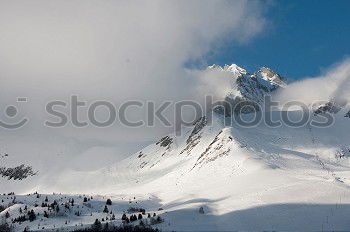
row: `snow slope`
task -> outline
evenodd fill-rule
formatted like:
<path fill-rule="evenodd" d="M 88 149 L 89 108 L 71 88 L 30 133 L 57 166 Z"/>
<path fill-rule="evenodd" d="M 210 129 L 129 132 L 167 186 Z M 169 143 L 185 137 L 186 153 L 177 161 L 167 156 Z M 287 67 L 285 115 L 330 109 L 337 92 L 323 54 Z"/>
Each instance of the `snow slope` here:
<path fill-rule="evenodd" d="M 78 217 L 70 213 L 54 216 L 46 220 L 46 228 L 54 223 L 56 228 L 66 228 L 70 231 L 78 223 L 85 225 L 93 222 L 95 218 L 101 218 L 105 216 L 102 212 L 106 195 L 113 200 L 113 211 L 118 216 L 114 223 L 121 223 L 120 216 L 129 206 L 142 207 L 151 213 L 156 212 L 164 219 L 164 223 L 153 225 L 165 231 L 221 231 L 244 230 L 349 230 L 350 200 L 350 140 L 348 135 L 350 128 L 349 118 L 343 116 L 349 110 L 345 108 L 338 112 L 333 126 L 326 128 L 318 128 L 308 125 L 296 129 L 283 125 L 277 128 L 271 128 L 262 123 L 253 128 L 243 128 L 234 123 L 226 123 L 223 115 L 215 114 L 200 118 L 191 128 L 183 128 L 181 135 L 169 134 L 130 156 L 118 162 L 111 162 L 100 169 L 87 164 L 92 161 L 80 159 L 82 168 L 78 169 L 57 157 L 40 170 L 40 165 L 34 166 L 39 171 L 37 175 L 19 181 L 0 179 L 1 192 L 14 192 L 24 194 L 36 191 L 40 193 L 65 193 L 61 195 L 49 195 L 51 199 L 73 197 L 82 205 L 80 194 L 95 195 L 96 207 L 87 211 Z M 262 79 L 276 86 L 278 76 L 260 73 Z M 17 199 L 35 209 L 31 196 L 17 195 Z M 293 111 L 289 113 L 292 119 L 299 119 L 301 112 Z M 281 111 L 272 112 L 274 120 L 281 119 Z M 37 222 L 25 224 L 37 230 Z M 245 72 L 232 66 L 230 70 L 239 73 Z M 13 205 L 9 210 L 18 211 L 18 205 Z M 319 119 L 320 115 L 312 115 L 311 119 Z M 15 225 L 18 230 L 23 229 L 23 225 Z M 204 214 L 199 212 L 199 207 L 203 207 Z M 73 223 L 64 224 L 67 219 Z M 249 118 L 251 113 L 243 116 Z M 4 219 L 4 211 L 0 215 Z M 8 197 L 2 195 L 0 199 Z"/>

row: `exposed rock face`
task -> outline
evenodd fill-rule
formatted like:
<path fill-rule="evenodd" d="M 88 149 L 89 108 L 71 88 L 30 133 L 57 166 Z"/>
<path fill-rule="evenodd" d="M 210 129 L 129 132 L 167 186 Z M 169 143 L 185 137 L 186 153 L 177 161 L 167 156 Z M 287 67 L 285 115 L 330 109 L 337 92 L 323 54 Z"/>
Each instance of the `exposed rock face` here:
<path fill-rule="evenodd" d="M 161 138 L 161 140 L 155 144 L 159 145 L 158 144 L 162 147 L 166 147 L 171 145 L 169 144 L 171 144 L 173 139 L 168 136 L 164 136 L 166 137 Z"/>
<path fill-rule="evenodd" d="M 343 100 L 339 100 L 331 99 L 330 101 L 326 103 L 319 106 L 314 112 L 315 115 L 327 113 L 335 114 L 339 112 L 345 105 L 346 107 L 347 102 Z M 347 114 L 344 116 L 347 117 Z"/>
<path fill-rule="evenodd" d="M 344 117 L 346 117 L 350 118 L 350 111 L 348 111 L 345 115 Z"/>
<path fill-rule="evenodd" d="M 278 74 L 274 72 L 270 69 L 265 67 L 262 68 L 258 71 L 252 74 L 234 64 L 230 65 L 231 66 L 225 65 L 223 68 L 217 65 L 209 66 L 209 69 L 213 69 L 232 73 L 232 90 L 227 95 L 225 99 L 221 104 L 222 107 L 216 107 L 215 112 L 229 116 L 233 113 L 249 113 L 259 111 L 260 107 L 259 107 L 264 101 L 264 97 L 267 95 L 271 95 L 271 93 L 279 88 L 287 85 L 285 80 Z"/>
<path fill-rule="evenodd" d="M 204 115 L 204 117 L 200 117 L 194 124 L 194 127 L 190 135 L 186 141 L 186 147 L 179 153 L 182 154 L 186 151 L 188 155 L 196 145 L 197 146 L 200 141 L 202 134 L 201 132 L 203 128 L 207 125 L 207 119 Z"/>
<path fill-rule="evenodd" d="M 21 180 L 27 178 L 27 177 L 36 175 L 36 172 L 33 171 L 32 167 L 28 166 L 25 166 L 23 163 L 22 165 L 12 168 L 0 167 L 0 175 L 3 177 L 8 178 L 8 180 L 14 179 L 15 180 Z"/>
<path fill-rule="evenodd" d="M 194 124 L 195 127 L 194 128 L 191 133 L 191 134 L 187 140 L 187 144 L 194 140 L 194 136 L 198 134 L 207 124 L 207 120 L 205 116 L 204 117 L 200 117 Z"/>
<path fill-rule="evenodd" d="M 256 75 L 260 75 L 262 79 L 264 79 L 271 82 L 272 84 L 280 86 L 284 86 L 286 85 L 286 81 L 285 78 L 284 78 L 277 73 L 276 73 L 270 69 L 265 67 L 262 67 L 256 74 Z"/>
<path fill-rule="evenodd" d="M 233 114 L 238 114 L 242 113 L 244 114 L 248 113 L 257 112 L 260 110 L 259 104 L 253 101 L 247 100 L 241 97 L 235 97 L 233 98 L 229 96 L 227 96 L 224 101 L 221 102 L 220 105 L 214 108 L 214 112 L 224 115 L 228 117 L 232 115 Z"/>

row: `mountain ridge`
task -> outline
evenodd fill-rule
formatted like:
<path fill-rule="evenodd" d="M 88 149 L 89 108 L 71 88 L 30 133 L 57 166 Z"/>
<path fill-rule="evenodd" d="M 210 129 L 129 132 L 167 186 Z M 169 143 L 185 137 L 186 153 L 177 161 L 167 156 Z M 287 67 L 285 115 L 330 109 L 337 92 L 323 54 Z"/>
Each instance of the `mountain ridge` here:
<path fill-rule="evenodd" d="M 263 121 L 252 128 L 240 126 L 233 121 L 226 121 L 233 115 L 227 115 L 216 112 L 199 117 L 192 126 L 182 128 L 180 133 L 169 133 L 124 159 L 99 168 L 89 168 L 88 164 L 105 158 L 100 150 L 94 152 L 95 156 L 72 158 L 68 156 L 54 154 L 66 148 L 61 146 L 54 150 L 50 145 L 45 151 L 52 155 L 35 156 L 34 151 L 21 158 L 27 161 L 26 165 L 33 167 L 37 174 L 18 181 L 1 178 L 0 184 L 7 192 L 14 191 L 24 195 L 15 195 L 24 204 L 12 204 L 8 196 L 1 196 L 9 206 L 0 216 L 4 221 L 8 211 L 17 216 L 20 208 L 26 206 L 42 214 L 48 207 L 40 207 L 41 199 L 26 194 L 35 192 L 44 193 L 61 192 L 74 195 L 48 194 L 49 199 L 65 204 L 65 198 L 74 198 L 79 207 L 85 207 L 82 215 L 78 216 L 70 211 L 59 214 L 50 214 L 49 218 L 41 217 L 45 225 L 56 223 L 57 228 L 73 228 L 75 223 L 93 223 L 94 217 L 104 218 L 105 195 L 117 203 L 110 208 L 119 217 L 131 207 L 144 208 L 151 212 L 155 212 L 165 221 L 153 226 L 166 231 L 225 231 L 237 229 L 246 230 L 299 230 L 303 229 L 316 230 L 346 230 L 350 225 L 347 217 L 350 213 L 350 145 L 348 137 L 350 125 L 344 116 L 346 109 L 342 107 L 334 116 L 336 120 L 332 126 L 327 128 L 315 127 L 308 123 L 299 127 L 293 127 L 283 124 L 279 127 L 272 128 Z M 232 88 L 242 94 L 228 93 L 227 98 L 235 98 L 240 97 L 251 103 L 260 104 L 260 96 L 274 93 L 275 89 L 285 88 L 281 78 L 268 69 L 252 74 L 237 66 L 232 65 L 223 67 L 210 67 L 232 73 Z M 18 231 L 22 231 L 27 224 L 31 229 L 37 229 L 37 221 L 15 225 Z M 95 196 L 92 205 L 82 202 L 82 193 Z M 303 113 L 302 111 L 289 111 L 291 120 L 297 121 Z M 9 152 L 9 156 L 3 158 L 2 162 L 6 164 L 8 159 L 23 161 L 13 152 Z M 273 121 L 281 120 L 281 111 L 271 111 Z M 250 119 L 254 114 L 240 114 L 243 119 Z M 310 115 L 311 119 L 318 119 L 320 115 Z M 113 223 L 122 223 L 118 218 Z M 259 222 L 252 225 L 251 220 Z M 70 219 L 73 223 L 64 223 Z M 80 165 L 86 168 L 77 169 Z"/>

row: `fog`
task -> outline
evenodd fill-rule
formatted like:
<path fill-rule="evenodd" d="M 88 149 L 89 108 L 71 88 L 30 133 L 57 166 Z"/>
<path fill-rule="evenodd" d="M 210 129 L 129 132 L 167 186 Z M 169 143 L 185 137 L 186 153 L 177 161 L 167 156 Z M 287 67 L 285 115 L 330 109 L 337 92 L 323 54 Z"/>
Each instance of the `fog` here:
<path fill-rule="evenodd" d="M 1 80 L 0 103 L 3 111 L 0 117 L 3 122 L 15 123 L 25 117 L 30 121 L 22 128 L 14 131 L 2 130 L 1 137 L 12 136 L 19 141 L 25 137 L 37 138 L 43 144 L 48 137 L 55 137 L 93 144 L 96 146 L 107 143 L 111 146 L 127 146 L 131 143 L 137 144 L 155 140 L 160 136 L 171 131 L 171 127 L 166 127 L 157 120 L 152 128 L 144 126 L 132 128 L 121 125 L 118 121 L 108 128 L 98 128 L 92 125 L 82 128 L 77 128 L 70 124 L 62 128 L 47 128 L 43 126 L 45 120 L 58 120 L 44 112 L 47 102 L 55 100 L 67 101 L 67 107 L 60 107 L 60 111 L 70 115 L 69 101 L 71 96 L 76 95 L 80 101 L 86 101 L 88 105 L 97 100 L 109 101 L 117 107 L 128 100 L 151 101 L 158 106 L 165 101 L 193 100 L 203 104 L 204 96 L 210 94 L 219 100 L 228 86 L 228 78 L 205 71 L 186 68 L 186 64 L 198 62 L 205 63 L 205 55 L 227 43 L 246 44 L 263 30 L 266 25 L 264 14 L 265 5 L 254 1 L 56 1 L 35 0 L 33 1 L 0 1 L 0 76 Z M 127 112 L 129 120 L 146 120 L 147 109 L 134 107 Z M 5 116 L 5 109 L 9 104 L 18 107 L 18 114 L 13 118 Z M 86 120 L 86 107 L 79 110 L 80 120 Z M 166 113 L 173 124 L 174 110 L 170 107 Z M 103 108 L 96 114 L 103 121 L 107 115 Z M 28 103 L 16 102 L 17 97 L 27 97 Z M 190 111 L 184 115 L 192 116 Z M 128 151 L 123 148 L 123 153 Z"/>

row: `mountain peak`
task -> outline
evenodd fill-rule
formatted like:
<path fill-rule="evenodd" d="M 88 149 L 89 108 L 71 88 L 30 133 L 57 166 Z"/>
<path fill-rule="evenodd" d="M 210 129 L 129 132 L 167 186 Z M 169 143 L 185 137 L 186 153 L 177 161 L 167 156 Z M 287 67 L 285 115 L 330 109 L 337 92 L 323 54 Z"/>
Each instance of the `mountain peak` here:
<path fill-rule="evenodd" d="M 264 101 L 264 96 L 270 94 L 274 91 L 280 87 L 284 87 L 287 85 L 283 78 L 277 73 L 266 67 L 262 67 L 257 71 L 253 73 L 249 73 L 246 69 L 242 68 L 235 64 L 221 66 L 215 64 L 208 67 L 208 69 L 217 70 L 224 72 L 232 73 L 232 85 L 231 91 L 227 94 L 226 99 L 235 102 L 246 101 L 259 104 Z"/>
<path fill-rule="evenodd" d="M 250 76 L 248 77 L 261 79 L 269 82 L 272 84 L 280 86 L 286 86 L 286 82 L 285 78 L 278 74 L 278 73 L 267 67 L 262 67 L 257 71 L 252 74 L 251 74 L 245 69 L 233 63 L 233 64 L 228 65 L 227 63 L 223 66 L 222 66 L 215 64 L 208 66 L 208 69 L 217 70 L 234 73 L 237 77 L 241 75 L 248 75 Z"/>
<path fill-rule="evenodd" d="M 281 86 L 286 86 L 285 78 L 284 78 L 277 73 L 272 70 L 269 68 L 265 67 L 261 67 L 258 72 L 255 73 L 255 75 L 260 77 L 261 78 L 274 84 Z"/>
<path fill-rule="evenodd" d="M 228 65 L 226 64 L 223 68 L 224 72 L 225 71 L 236 73 L 243 74 L 248 74 L 248 72 L 244 69 L 235 64 Z"/>
<path fill-rule="evenodd" d="M 235 64 L 230 64 L 232 65 L 225 64 L 224 66 L 216 65 L 218 64 L 214 64 L 210 66 L 208 66 L 208 69 L 224 71 L 229 72 L 231 72 L 239 75 L 240 74 L 248 74 L 248 72 L 246 70 Z"/>

